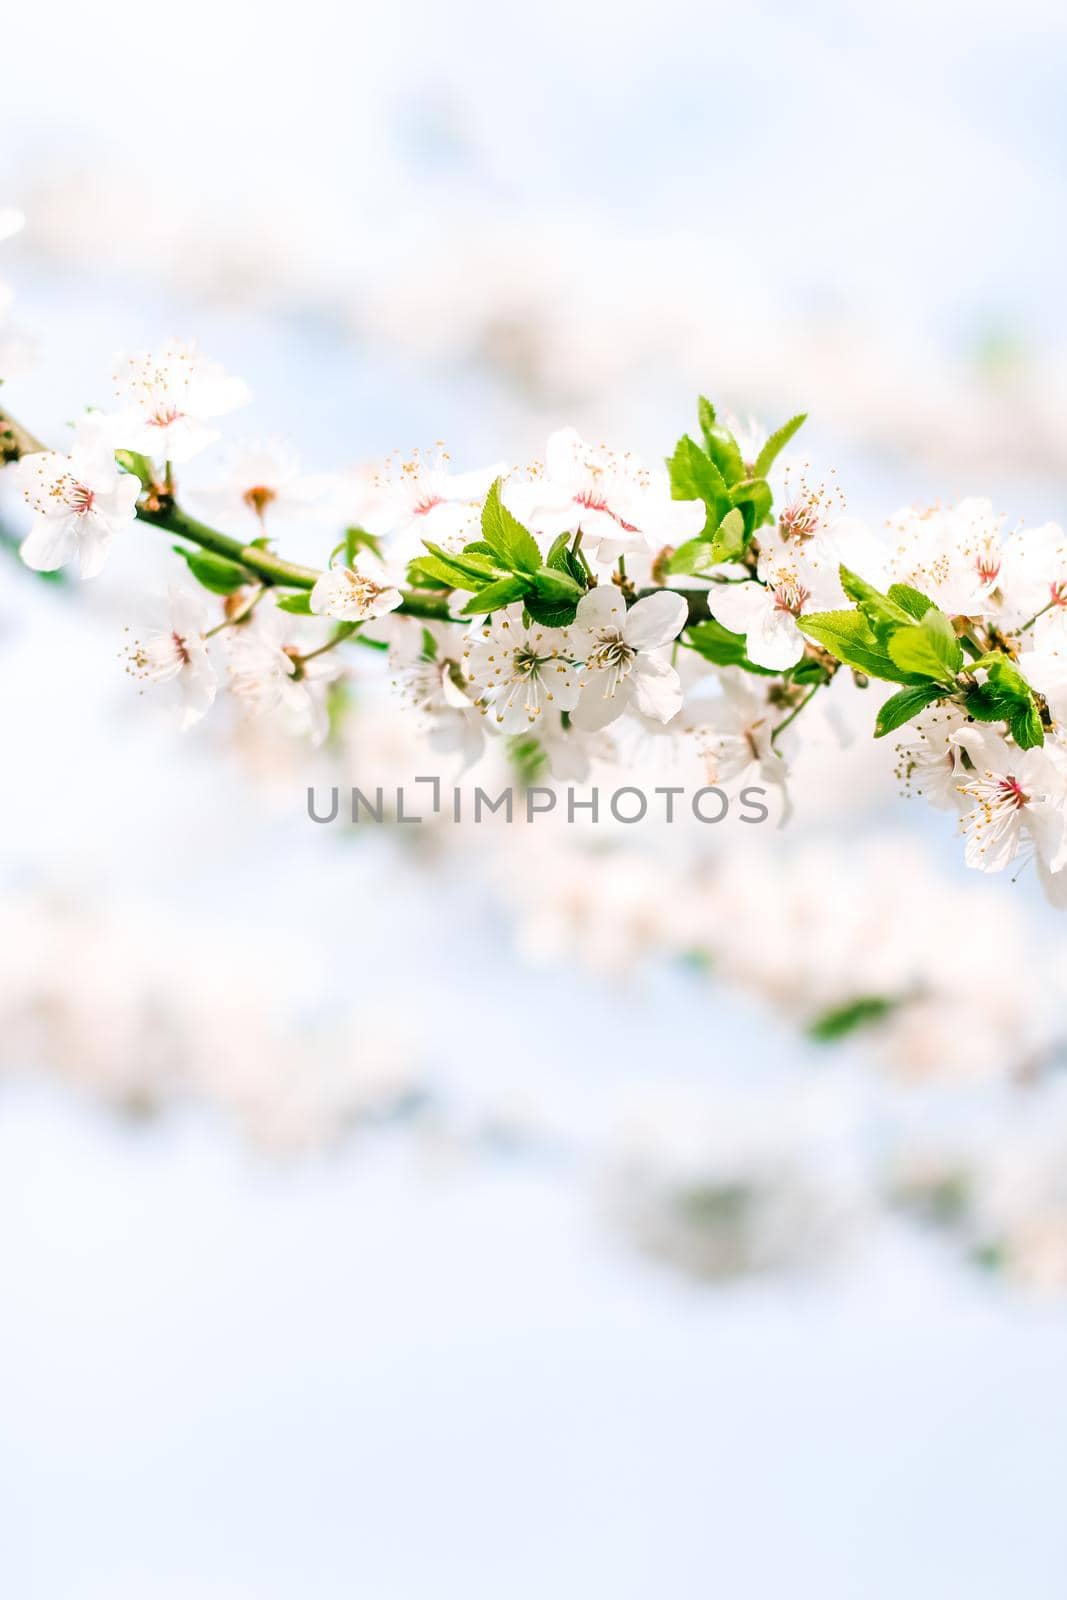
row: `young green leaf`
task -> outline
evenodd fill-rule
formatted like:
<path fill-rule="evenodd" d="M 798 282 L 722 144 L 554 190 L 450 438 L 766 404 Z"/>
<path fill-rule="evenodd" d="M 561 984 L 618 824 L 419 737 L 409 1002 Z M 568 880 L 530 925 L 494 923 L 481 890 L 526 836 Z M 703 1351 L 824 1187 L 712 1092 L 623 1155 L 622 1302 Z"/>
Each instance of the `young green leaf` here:
<path fill-rule="evenodd" d="M 765 477 L 779 454 L 792 439 L 806 420 L 807 414 L 801 413 L 796 415 L 770 435 L 758 455 L 754 464 L 754 475 L 758 478 Z"/>
<path fill-rule="evenodd" d="M 882 737 L 914 718 L 942 696 L 942 688 L 937 684 L 907 686 L 894 694 L 883 704 L 877 715 L 875 726 L 875 737 Z"/>
<path fill-rule="evenodd" d="M 852 609 L 801 615 L 797 620 L 798 627 L 837 659 L 869 676 L 892 682 L 910 684 L 923 682 L 922 675 L 903 670 L 893 661 L 861 612 Z"/>
<path fill-rule="evenodd" d="M 487 615 L 526 597 L 529 586 L 528 581 L 523 578 L 510 576 L 491 583 L 480 589 L 467 600 L 462 608 L 461 614 L 467 616 L 476 616 Z"/>
<path fill-rule="evenodd" d="M 884 640 L 898 627 L 911 625 L 913 621 L 911 614 L 896 602 L 842 564 L 839 568 L 840 581 L 845 594 L 857 604 L 880 639 Z"/>
<path fill-rule="evenodd" d="M 949 619 L 935 607 L 931 607 L 919 622 L 898 629 L 887 639 L 886 648 L 893 662 L 904 671 L 943 683 L 951 683 L 962 668 L 963 653 Z"/>
<path fill-rule="evenodd" d="M 745 519 L 746 531 L 750 533 L 769 520 L 772 502 L 771 490 L 763 478 L 748 477 L 734 483 L 730 489 L 730 501 L 733 506 L 740 508 Z"/>
<path fill-rule="evenodd" d="M 252 574 L 244 567 L 221 556 L 208 552 L 175 545 L 174 549 L 186 562 L 191 573 L 203 587 L 214 593 L 223 595 L 231 593 L 244 585 L 254 581 Z"/>
<path fill-rule="evenodd" d="M 919 591 L 907 585 L 901 584 L 892 584 L 888 590 L 888 598 L 915 620 L 921 620 L 934 603 Z"/>
<path fill-rule="evenodd" d="M 145 490 L 152 487 L 154 479 L 153 467 L 149 458 L 142 454 L 131 450 L 121 449 L 115 451 L 116 462 L 127 472 L 137 477 Z"/>
<path fill-rule="evenodd" d="M 312 615 L 310 603 L 310 594 L 306 590 L 298 593 L 285 596 L 276 600 L 275 604 L 277 609 L 290 614 L 301 615 Z"/>
<path fill-rule="evenodd" d="M 496 479 L 490 489 L 483 507 L 481 519 L 482 541 L 505 567 L 511 571 L 534 572 L 542 563 L 541 553 L 534 538 L 503 504 L 500 497 L 501 479 Z"/>
<path fill-rule="evenodd" d="M 577 604 L 585 592 L 585 584 L 579 582 L 567 571 L 560 570 L 546 566 L 541 566 L 531 575 L 535 592 L 542 601 L 560 604 Z"/>
<path fill-rule="evenodd" d="M 698 404 L 698 419 L 707 454 L 716 466 L 728 487 L 746 476 L 746 468 L 739 448 L 731 432 L 717 421 L 715 409 L 706 398 L 700 397 Z"/>
<path fill-rule="evenodd" d="M 739 667 L 753 674 L 777 676 L 774 670 L 758 666 L 748 658 L 745 648 L 745 637 L 732 632 L 713 619 L 690 626 L 685 635 L 685 641 L 707 660 L 717 665 Z"/>
<path fill-rule="evenodd" d="M 889 997 L 876 995 L 860 997 L 825 1012 L 809 1025 L 808 1034 L 814 1040 L 825 1043 L 834 1042 L 854 1032 L 859 1028 L 885 1019 L 900 1002 Z"/>
<path fill-rule="evenodd" d="M 717 527 L 730 505 L 728 488 L 719 469 L 688 435 L 683 435 L 676 447 L 674 454 L 667 462 L 673 499 L 702 499 L 708 509 L 708 517 L 704 531 Z"/>
<path fill-rule="evenodd" d="M 446 583 L 451 588 L 474 590 L 500 578 L 511 575 L 490 558 L 479 552 L 471 554 L 467 551 L 457 553 L 449 552 L 429 541 L 424 542 L 429 555 L 417 558 L 419 570 Z"/>

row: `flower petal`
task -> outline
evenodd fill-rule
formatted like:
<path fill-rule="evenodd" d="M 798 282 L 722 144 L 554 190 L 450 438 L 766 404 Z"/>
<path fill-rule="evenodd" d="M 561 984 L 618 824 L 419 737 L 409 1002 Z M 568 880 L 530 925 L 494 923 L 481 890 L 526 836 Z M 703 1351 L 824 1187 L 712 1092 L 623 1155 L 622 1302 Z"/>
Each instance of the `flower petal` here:
<path fill-rule="evenodd" d="M 626 614 L 622 630 L 626 643 L 638 650 L 651 650 L 670 643 L 678 636 L 688 617 L 688 605 L 680 595 L 668 590 L 662 590 L 637 601 Z"/>

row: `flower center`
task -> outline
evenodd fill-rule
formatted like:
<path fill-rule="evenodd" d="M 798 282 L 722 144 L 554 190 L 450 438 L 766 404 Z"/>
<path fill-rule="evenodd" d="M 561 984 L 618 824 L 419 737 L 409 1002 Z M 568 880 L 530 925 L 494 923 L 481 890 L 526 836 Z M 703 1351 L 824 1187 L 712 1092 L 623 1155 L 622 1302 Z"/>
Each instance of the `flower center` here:
<path fill-rule="evenodd" d="M 800 499 L 792 502 L 783 508 L 779 518 L 779 532 L 782 540 L 803 544 L 814 537 L 820 531 L 821 521 L 817 506 L 812 499 Z"/>
<path fill-rule="evenodd" d="M 242 496 L 243 501 L 262 522 L 267 505 L 272 503 L 277 497 L 277 491 L 264 485 L 257 485 L 248 489 Z"/>
<path fill-rule="evenodd" d="M 612 510 L 605 498 L 601 495 L 596 495 L 592 490 L 584 490 L 573 496 L 574 503 L 586 509 L 601 512 L 607 515 L 624 531 L 635 534 L 639 531 L 637 527 L 623 520 L 621 516 Z"/>
<path fill-rule="evenodd" d="M 999 557 L 995 552 L 988 551 L 975 558 L 975 569 L 981 584 L 992 586 L 999 576 L 1001 565 Z"/>
<path fill-rule="evenodd" d="M 810 593 L 794 576 L 786 575 L 779 580 L 774 589 L 775 610 L 796 617 L 801 614 L 805 605 L 810 598 Z"/>
<path fill-rule="evenodd" d="M 148 425 L 164 428 L 168 427 L 179 420 L 182 415 L 181 411 L 173 405 L 160 405 L 147 419 Z"/>
<path fill-rule="evenodd" d="M 74 482 L 66 498 L 73 513 L 80 516 L 84 515 L 92 509 L 95 498 L 95 493 L 85 485 Z"/>
<path fill-rule="evenodd" d="M 443 503 L 443 497 L 435 494 L 426 494 L 413 505 L 413 514 L 417 516 L 425 516 L 437 506 Z"/>

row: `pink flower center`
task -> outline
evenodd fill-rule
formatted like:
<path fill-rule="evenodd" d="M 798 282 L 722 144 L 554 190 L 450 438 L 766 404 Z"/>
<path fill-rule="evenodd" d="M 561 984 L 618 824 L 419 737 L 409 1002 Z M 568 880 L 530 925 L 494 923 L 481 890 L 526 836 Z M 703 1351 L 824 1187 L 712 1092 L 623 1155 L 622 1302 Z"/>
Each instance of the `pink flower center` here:
<path fill-rule="evenodd" d="M 775 610 L 795 616 L 801 615 L 805 605 L 810 598 L 810 592 L 796 581 L 783 581 L 774 591 Z"/>
<path fill-rule="evenodd" d="M 179 420 L 182 414 L 175 406 L 160 406 L 147 420 L 149 425 L 164 428 L 168 427 Z"/>
<path fill-rule="evenodd" d="M 96 493 L 84 485 L 76 483 L 72 488 L 68 498 L 68 502 L 73 512 L 78 515 L 83 515 L 92 509 Z"/>
<path fill-rule="evenodd" d="M 975 567 L 979 580 L 984 584 L 993 585 L 999 576 L 1001 565 L 999 558 L 991 554 L 977 557 Z"/>
<path fill-rule="evenodd" d="M 623 530 L 629 533 L 635 533 L 639 531 L 637 527 L 628 523 L 612 510 L 604 498 L 596 495 L 589 490 L 578 493 L 573 497 L 574 503 L 586 509 L 601 512 L 607 515 Z"/>
<path fill-rule="evenodd" d="M 427 514 L 437 506 L 443 503 L 443 497 L 439 495 L 426 495 L 414 505 L 413 510 L 414 515 L 418 516 L 422 516 Z"/>
<path fill-rule="evenodd" d="M 999 779 L 998 786 L 1002 798 L 1005 803 L 1017 808 L 1021 808 L 1027 804 L 1030 798 L 1023 790 L 1018 780 L 1012 774 Z"/>
<path fill-rule="evenodd" d="M 1055 607 L 1067 607 L 1067 581 L 1059 580 L 1052 583 L 1050 587 L 1050 604 Z"/>

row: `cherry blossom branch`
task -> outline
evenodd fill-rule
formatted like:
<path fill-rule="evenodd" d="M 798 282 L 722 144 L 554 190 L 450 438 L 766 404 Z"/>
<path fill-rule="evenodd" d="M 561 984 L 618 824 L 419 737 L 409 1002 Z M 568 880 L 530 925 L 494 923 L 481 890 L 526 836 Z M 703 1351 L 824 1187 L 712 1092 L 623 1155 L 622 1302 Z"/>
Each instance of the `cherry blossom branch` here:
<path fill-rule="evenodd" d="M 245 544 L 191 517 L 165 496 L 151 494 L 137 505 L 139 519 L 183 538 L 205 550 L 233 561 L 242 566 L 268 586 L 279 586 L 310 590 L 321 575 L 320 570 L 288 562 L 262 546 Z"/>
<path fill-rule="evenodd" d="M 5 465 L 16 462 L 24 455 L 45 451 L 47 447 L 42 443 L 7 412 L 0 407 L 0 464 Z"/>

